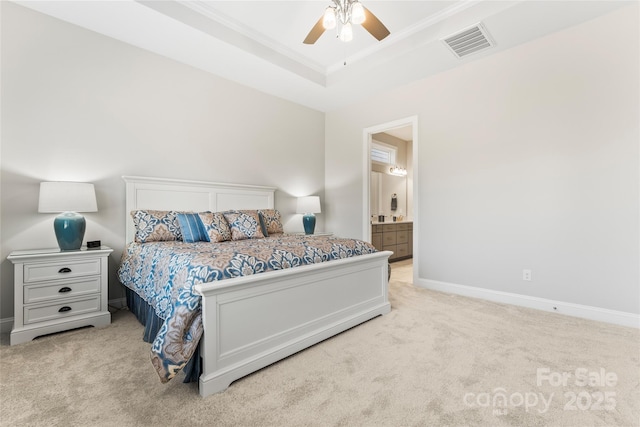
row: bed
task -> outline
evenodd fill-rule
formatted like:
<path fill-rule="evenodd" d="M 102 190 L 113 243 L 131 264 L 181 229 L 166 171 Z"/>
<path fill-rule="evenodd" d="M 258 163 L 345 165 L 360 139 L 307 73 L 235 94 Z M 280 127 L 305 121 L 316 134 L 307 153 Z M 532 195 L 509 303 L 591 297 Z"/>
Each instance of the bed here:
<path fill-rule="evenodd" d="M 368 320 L 391 311 L 388 296 L 388 259 L 392 252 L 366 252 L 365 243 L 353 239 L 345 243 L 352 245 L 354 255 L 312 264 L 278 269 L 244 276 L 194 283 L 191 290 L 199 299 L 197 308 L 202 330 L 197 353 L 202 366 L 198 381 L 200 396 L 205 396 L 226 390 L 233 381 Z M 158 178 L 125 176 L 126 190 L 126 232 L 128 248 L 136 235 L 136 228 L 129 212 L 141 210 L 170 210 L 188 212 L 222 212 L 234 210 L 247 210 L 274 209 L 275 188 L 252 185 L 228 184 Z M 298 236 L 308 247 L 321 245 L 316 236 Z M 284 235 L 280 238 L 286 244 L 293 245 L 294 237 Z M 206 251 L 204 244 L 199 244 L 197 251 Z M 326 244 L 337 244 L 337 238 Z M 228 242 L 208 244 L 223 245 Z"/>

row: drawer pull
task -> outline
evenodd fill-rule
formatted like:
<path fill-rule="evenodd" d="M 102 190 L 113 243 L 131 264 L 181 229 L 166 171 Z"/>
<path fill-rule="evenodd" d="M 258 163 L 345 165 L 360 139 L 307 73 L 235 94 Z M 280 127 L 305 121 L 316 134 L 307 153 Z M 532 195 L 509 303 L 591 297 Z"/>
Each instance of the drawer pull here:
<path fill-rule="evenodd" d="M 58 292 L 60 293 L 64 293 L 72 291 L 73 290 L 69 287 L 65 287 L 61 288 Z"/>
<path fill-rule="evenodd" d="M 58 272 L 59 273 L 70 273 L 72 270 L 69 268 L 67 267 L 63 267 L 65 268 L 61 268 Z"/>
<path fill-rule="evenodd" d="M 57 311 L 61 313 L 63 312 L 67 312 L 72 310 L 72 308 L 68 306 L 64 306 L 62 307 Z"/>

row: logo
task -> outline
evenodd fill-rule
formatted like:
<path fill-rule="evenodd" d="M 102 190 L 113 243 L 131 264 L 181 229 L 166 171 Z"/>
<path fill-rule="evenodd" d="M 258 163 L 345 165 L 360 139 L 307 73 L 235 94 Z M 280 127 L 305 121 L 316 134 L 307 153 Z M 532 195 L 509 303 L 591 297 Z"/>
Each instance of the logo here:
<path fill-rule="evenodd" d="M 553 371 L 548 367 L 541 367 L 536 369 L 536 385 L 546 390 L 550 387 L 562 389 L 550 392 L 536 391 L 509 391 L 503 387 L 498 387 L 489 391 L 464 393 L 462 400 L 466 406 L 473 407 L 490 408 L 495 416 L 507 415 L 511 409 L 522 407 L 527 412 L 534 411 L 541 414 L 547 413 L 553 404 L 563 405 L 563 411 L 613 411 L 616 407 L 616 393 L 613 389 L 618 383 L 618 375 L 601 367 L 595 370 L 579 367 L 572 371 Z"/>

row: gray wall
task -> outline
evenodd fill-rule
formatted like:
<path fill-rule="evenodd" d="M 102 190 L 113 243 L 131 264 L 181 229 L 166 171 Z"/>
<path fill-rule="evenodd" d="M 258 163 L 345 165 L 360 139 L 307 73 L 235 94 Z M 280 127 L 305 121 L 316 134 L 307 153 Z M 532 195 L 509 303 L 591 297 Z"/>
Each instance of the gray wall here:
<path fill-rule="evenodd" d="M 11 250 L 55 246 L 51 214 L 37 214 L 38 183 L 44 180 L 78 180 L 96 183 L 99 212 L 88 214 L 87 239 L 99 239 L 116 250 L 111 259 L 110 299 L 122 296 L 114 275 L 124 242 L 124 186 L 120 175 L 145 175 L 228 182 L 257 183 L 279 187 L 275 205 L 285 213 L 285 228 L 301 230 L 300 217 L 295 215 L 295 196 L 317 194 L 324 197 L 318 227 L 346 236 L 362 237 L 363 128 L 411 116 L 419 116 L 418 155 L 413 164 L 419 171 L 415 204 L 419 231 L 415 264 L 420 278 L 639 313 L 639 198 L 638 7 L 633 6 L 533 42 L 493 55 L 326 115 L 253 90 L 7 2 L 2 3 L 0 192 L 0 321 L 13 317 L 13 272 L 6 257 Z M 533 283 L 521 281 L 522 268 L 533 269 Z"/>
<path fill-rule="evenodd" d="M 110 299 L 120 298 L 122 294 L 115 272 L 124 244 L 125 222 L 123 174 L 277 186 L 276 206 L 284 214 L 285 230 L 302 231 L 301 215 L 295 215 L 295 197 L 314 194 L 324 197 L 324 114 L 236 84 L 190 67 L 38 13 L 9 2 L 1 2 L 2 18 L 1 181 L 0 320 L 13 317 L 13 269 L 6 257 L 12 250 L 57 247 L 52 225 L 55 214 L 37 214 L 38 182 L 49 180 L 75 180 L 95 183 L 99 212 L 87 214 L 86 240 L 99 239 L 116 250 L 111 256 Z M 317 229 L 323 230 L 324 214 L 319 214 Z"/>
<path fill-rule="evenodd" d="M 419 116 L 417 145 L 418 153 L 415 163 L 417 196 L 414 201 L 419 233 L 417 240 L 418 258 L 413 260 L 420 279 L 442 282 L 640 314 L 639 275 L 639 57 L 638 8 L 636 4 L 580 25 L 476 61 L 327 114 L 326 119 L 326 210 L 329 220 L 327 228 L 344 235 L 362 237 L 363 140 L 362 129 L 415 115 Z M 533 270 L 533 282 L 522 281 L 522 269 Z"/>

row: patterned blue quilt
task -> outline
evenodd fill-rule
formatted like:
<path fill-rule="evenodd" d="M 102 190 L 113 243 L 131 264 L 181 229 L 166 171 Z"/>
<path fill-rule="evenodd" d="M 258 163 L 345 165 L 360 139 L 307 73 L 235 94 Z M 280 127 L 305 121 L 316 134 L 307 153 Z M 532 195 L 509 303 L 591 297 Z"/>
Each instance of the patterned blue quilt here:
<path fill-rule="evenodd" d="M 241 276 L 288 268 L 376 252 L 373 246 L 363 241 L 325 236 L 283 234 L 275 237 L 211 243 L 207 242 L 185 243 L 177 241 L 138 243 L 132 242 L 126 247 L 118 273 L 121 283 L 135 292 L 149 304 L 164 322 L 152 345 L 151 354 L 152 362 L 162 382 L 167 382 L 181 370 L 194 354 L 203 331 L 199 296 L 193 290 L 194 285 Z"/>

